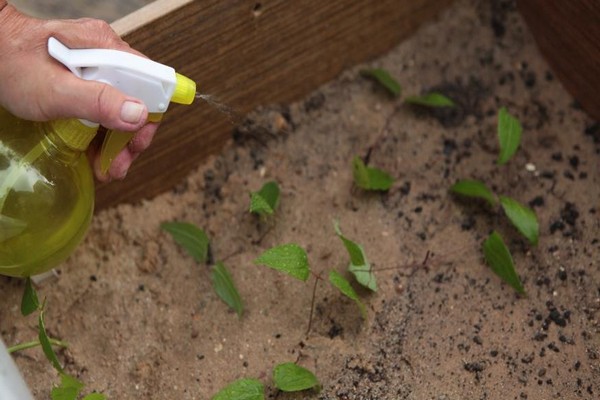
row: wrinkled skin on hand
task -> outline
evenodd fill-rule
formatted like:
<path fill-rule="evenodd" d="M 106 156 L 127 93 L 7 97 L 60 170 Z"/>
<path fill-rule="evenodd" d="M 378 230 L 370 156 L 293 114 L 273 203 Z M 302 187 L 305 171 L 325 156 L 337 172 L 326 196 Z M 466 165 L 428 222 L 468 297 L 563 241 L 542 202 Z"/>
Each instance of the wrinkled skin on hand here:
<path fill-rule="evenodd" d="M 0 0 L 0 80 L 2 84 L 0 92 L 0 106 L 21 118 L 34 121 L 46 121 L 64 118 L 79 118 L 97 122 L 107 128 L 136 133 L 133 140 L 114 160 L 107 174 L 100 172 L 99 141 L 95 140 L 90 146 L 88 155 L 97 179 L 101 181 L 124 178 L 133 160 L 148 147 L 158 127 L 157 123 L 147 122 L 148 114 L 146 107 L 137 99 L 125 95 L 111 86 L 97 82 L 85 81 L 74 76 L 69 70 L 49 56 L 47 50 L 48 38 L 53 36 L 70 48 L 107 48 L 125 51 L 140 55 L 118 36 L 106 22 L 93 19 L 61 20 L 41 20 L 24 15 L 4 0 Z"/>

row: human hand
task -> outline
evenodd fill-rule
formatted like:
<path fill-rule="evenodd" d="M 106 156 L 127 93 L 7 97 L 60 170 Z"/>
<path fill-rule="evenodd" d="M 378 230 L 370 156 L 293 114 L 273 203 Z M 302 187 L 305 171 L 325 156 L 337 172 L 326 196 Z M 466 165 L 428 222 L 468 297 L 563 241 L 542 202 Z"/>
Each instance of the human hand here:
<path fill-rule="evenodd" d="M 119 37 L 105 21 L 91 19 L 65 20 L 43 20 L 26 16 L 4 1 L 0 0 L 0 79 L 2 86 L 0 93 L 0 106 L 22 119 L 36 121 L 45 121 L 66 118 L 77 118 L 97 122 L 107 128 L 122 131 L 135 132 L 135 136 L 126 148 L 117 156 L 106 175 L 100 169 L 100 155 L 98 141 L 94 141 L 87 153 L 97 179 L 101 181 L 124 178 L 133 160 L 148 147 L 158 127 L 158 123 L 149 123 L 147 107 L 139 100 L 126 95 L 109 85 L 80 79 L 48 55 L 47 48 L 48 39 L 53 36 L 70 48 L 107 48 L 125 51 L 140 55 Z"/>

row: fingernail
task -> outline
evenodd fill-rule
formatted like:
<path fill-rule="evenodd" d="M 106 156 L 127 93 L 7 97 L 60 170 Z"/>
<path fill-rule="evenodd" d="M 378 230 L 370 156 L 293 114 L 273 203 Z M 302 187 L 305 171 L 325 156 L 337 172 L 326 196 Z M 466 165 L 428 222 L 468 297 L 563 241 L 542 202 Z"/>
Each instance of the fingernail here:
<path fill-rule="evenodd" d="M 145 109 L 144 105 L 130 101 L 125 101 L 122 106 L 121 111 L 121 117 L 122 121 L 133 124 L 139 123 L 141 119 Z"/>

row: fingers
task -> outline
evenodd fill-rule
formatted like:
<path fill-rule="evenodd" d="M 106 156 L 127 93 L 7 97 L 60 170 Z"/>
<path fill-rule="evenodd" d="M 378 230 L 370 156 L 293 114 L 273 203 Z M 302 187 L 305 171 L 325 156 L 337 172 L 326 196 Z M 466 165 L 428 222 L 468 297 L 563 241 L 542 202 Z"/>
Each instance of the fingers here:
<path fill-rule="evenodd" d="M 100 160 L 101 156 L 98 150 L 100 142 L 88 155 L 91 161 L 95 176 L 100 182 L 107 182 L 113 180 L 120 180 L 125 178 L 132 163 L 139 155 L 142 152 L 148 148 L 158 128 L 159 123 L 148 123 L 139 130 L 126 148 L 117 155 L 110 166 L 108 173 L 102 173 L 100 166 Z"/>
<path fill-rule="evenodd" d="M 124 149 L 115 159 L 111 165 L 109 171 L 109 175 L 110 179 L 114 179 L 121 180 L 125 178 L 130 167 L 134 160 L 138 157 L 140 153 L 133 153 L 128 149 Z"/>
<path fill-rule="evenodd" d="M 66 73 L 49 87 L 53 101 L 39 106 L 44 108 L 44 113 L 49 119 L 74 117 L 99 123 L 107 128 L 112 129 L 130 131 L 137 131 L 144 125 L 148 117 L 147 107 L 141 101 L 125 95 L 109 85 L 92 81 L 85 81 Z"/>
<path fill-rule="evenodd" d="M 130 142 L 127 148 L 133 153 L 140 153 L 148 148 L 158 128 L 159 123 L 147 123 L 143 128 L 139 130 Z"/>

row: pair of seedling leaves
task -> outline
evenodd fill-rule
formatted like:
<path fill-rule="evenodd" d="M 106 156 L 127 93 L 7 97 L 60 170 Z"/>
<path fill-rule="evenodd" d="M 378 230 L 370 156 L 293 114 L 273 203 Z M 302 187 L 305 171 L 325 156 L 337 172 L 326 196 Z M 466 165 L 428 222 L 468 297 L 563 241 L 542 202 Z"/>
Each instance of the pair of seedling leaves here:
<path fill-rule="evenodd" d="M 353 168 L 354 182 L 360 189 L 369 190 L 385 191 L 390 189 L 393 183 L 393 178 L 386 172 L 379 169 L 366 166 L 361 158 L 357 156 L 352 161 Z M 440 93 L 435 92 L 431 92 L 424 95 L 418 96 L 409 96 L 403 99 L 405 103 L 421 107 L 437 108 L 444 107 L 454 107 L 455 105 L 453 101 Z M 402 90 L 400 84 L 390 75 L 388 71 L 381 69 L 365 69 L 360 72 L 364 76 L 373 79 L 388 91 L 390 95 L 396 98 L 400 97 Z"/>
<path fill-rule="evenodd" d="M 539 224 L 535 212 L 512 198 L 501 195 L 497 197 L 484 183 L 476 180 L 460 180 L 449 189 L 459 195 L 477 198 L 485 200 L 492 208 L 496 208 L 499 202 L 505 214 L 518 231 L 528 240 L 531 245 L 537 245 L 539 236 Z M 493 231 L 484 243 L 483 248 L 484 257 L 494 272 L 515 289 L 518 293 L 526 293 L 515 269 L 511 253 L 498 232 Z M 497 165 L 502 165 L 507 163 L 515 154 L 520 144 L 522 131 L 521 124 L 515 117 L 511 116 L 505 108 L 500 108 L 498 115 L 498 121 L 497 132 L 500 149 Z"/>
<path fill-rule="evenodd" d="M 273 382 L 278 389 L 287 392 L 296 392 L 311 389 L 320 390 L 320 383 L 312 372 L 294 363 L 289 362 L 280 364 L 275 367 L 273 371 Z M 225 387 L 212 397 L 212 400 L 264 400 L 264 385 L 257 379 L 244 378 L 234 381 Z"/>
<path fill-rule="evenodd" d="M 58 359 L 52 346 L 68 347 L 66 343 L 50 338 L 47 333 L 44 320 L 45 306 L 45 301 L 40 303 L 36 292 L 33 286 L 30 277 L 26 281 L 25 288 L 21 303 L 21 311 L 23 316 L 27 316 L 35 312 L 39 312 L 38 319 L 38 340 L 8 348 L 9 353 L 37 346 L 41 346 L 46 357 L 61 376 L 61 384 L 51 389 L 51 400 L 77 400 L 84 387 L 84 384 L 70 375 L 66 374 Z M 85 396 L 81 400 L 105 400 L 106 398 L 102 393 L 91 393 Z"/>

